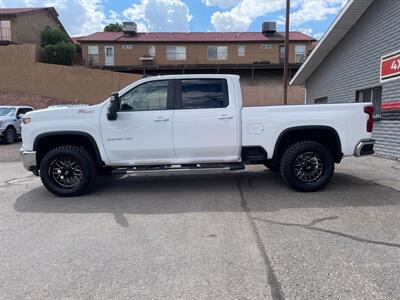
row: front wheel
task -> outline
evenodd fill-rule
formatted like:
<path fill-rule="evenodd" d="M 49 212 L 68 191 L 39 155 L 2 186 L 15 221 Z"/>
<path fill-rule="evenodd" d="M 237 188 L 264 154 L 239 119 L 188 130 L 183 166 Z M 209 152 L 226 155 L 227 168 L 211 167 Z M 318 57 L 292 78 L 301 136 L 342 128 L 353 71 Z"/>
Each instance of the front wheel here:
<path fill-rule="evenodd" d="M 40 176 L 44 185 L 48 190 L 56 195 L 65 197 L 78 196 L 89 190 L 94 183 L 96 175 L 96 165 L 94 160 L 90 154 L 83 148 L 72 145 L 64 145 L 50 150 L 43 158 L 40 164 Z"/>
<path fill-rule="evenodd" d="M 15 129 L 12 127 L 10 127 L 6 129 L 5 133 L 5 137 L 4 139 L 7 144 L 12 144 L 16 141 L 17 137 L 17 133 Z"/>
<path fill-rule="evenodd" d="M 282 157 L 280 165 L 280 172 L 284 181 L 296 190 L 304 192 L 313 192 L 321 189 L 330 182 L 334 172 L 334 162 L 331 152 L 323 145 L 319 143 L 311 141 L 301 141 L 290 146 L 285 152 Z"/>

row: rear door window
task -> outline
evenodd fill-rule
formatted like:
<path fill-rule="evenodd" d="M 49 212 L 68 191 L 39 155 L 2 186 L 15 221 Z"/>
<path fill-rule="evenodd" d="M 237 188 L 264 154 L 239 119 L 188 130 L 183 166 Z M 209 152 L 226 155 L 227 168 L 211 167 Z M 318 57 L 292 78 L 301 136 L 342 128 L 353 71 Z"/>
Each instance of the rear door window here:
<path fill-rule="evenodd" d="M 228 96 L 227 87 L 227 83 L 225 79 L 184 79 L 179 81 L 181 101 L 177 104 L 178 108 L 187 109 L 201 109 L 220 108 L 227 107 L 229 103 Z"/>

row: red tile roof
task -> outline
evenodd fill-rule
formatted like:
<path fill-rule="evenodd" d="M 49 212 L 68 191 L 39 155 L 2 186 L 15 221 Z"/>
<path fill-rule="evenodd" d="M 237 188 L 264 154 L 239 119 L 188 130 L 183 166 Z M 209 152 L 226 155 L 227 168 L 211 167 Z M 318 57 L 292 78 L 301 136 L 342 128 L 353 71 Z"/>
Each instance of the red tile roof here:
<path fill-rule="evenodd" d="M 0 15 L 9 14 L 15 14 L 26 13 L 40 10 L 53 9 L 55 9 L 52 7 L 40 7 L 36 8 L 0 8 Z"/>
<path fill-rule="evenodd" d="M 97 32 L 90 35 L 78 39 L 79 42 L 160 42 L 259 42 L 284 41 L 284 33 L 278 32 L 273 36 L 267 36 L 259 32 L 161 32 L 139 33 L 136 35 L 128 35 L 121 32 Z M 307 35 L 300 32 L 290 32 L 289 37 L 291 41 L 315 41 L 315 39 Z"/>

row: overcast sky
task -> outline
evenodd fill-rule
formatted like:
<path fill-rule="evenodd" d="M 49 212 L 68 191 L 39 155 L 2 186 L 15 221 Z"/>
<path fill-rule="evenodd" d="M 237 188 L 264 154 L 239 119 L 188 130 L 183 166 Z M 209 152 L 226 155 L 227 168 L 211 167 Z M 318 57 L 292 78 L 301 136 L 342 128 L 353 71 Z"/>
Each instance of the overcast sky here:
<path fill-rule="evenodd" d="M 86 35 L 98 31 L 102 31 L 103 27 L 110 22 L 135 21 L 140 31 L 260 31 L 262 21 L 278 21 L 278 30 L 283 30 L 284 22 L 284 12 L 285 0 L 0 0 L 0 7 L 33 7 L 54 6 L 58 12 L 62 22 L 71 36 Z M 291 0 L 292 5 L 291 16 L 291 30 L 298 30 L 315 37 L 319 39 L 336 16 L 347 0 Z"/>

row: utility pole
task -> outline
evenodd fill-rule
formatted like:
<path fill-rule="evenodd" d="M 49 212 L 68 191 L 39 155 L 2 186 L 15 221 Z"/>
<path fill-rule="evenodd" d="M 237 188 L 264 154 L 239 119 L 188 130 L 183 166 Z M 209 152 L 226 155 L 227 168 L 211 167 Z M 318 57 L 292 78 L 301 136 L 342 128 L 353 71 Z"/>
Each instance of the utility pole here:
<path fill-rule="evenodd" d="M 284 68 L 283 89 L 283 105 L 287 105 L 288 84 L 288 80 L 289 62 L 289 27 L 290 21 L 289 23 L 290 13 L 290 0 L 286 0 L 286 26 L 285 30 L 284 55 L 285 53 L 284 62 Z"/>

